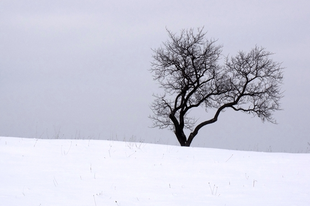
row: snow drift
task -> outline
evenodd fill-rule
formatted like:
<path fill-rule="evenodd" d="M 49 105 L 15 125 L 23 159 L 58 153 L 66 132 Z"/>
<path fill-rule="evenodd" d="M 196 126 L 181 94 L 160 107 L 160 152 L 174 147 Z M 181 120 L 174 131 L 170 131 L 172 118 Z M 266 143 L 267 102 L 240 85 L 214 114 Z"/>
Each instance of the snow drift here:
<path fill-rule="evenodd" d="M 186 148 L 173 146 L 98 140 L 48 140 L 4 137 L 0 137 L 0 199 L 1 205 L 20 206 L 40 206 L 60 205 L 89 206 L 113 205 L 126 206 L 131 205 L 177 206 L 234 205 L 238 206 L 243 205 L 273 205 L 310 205 L 310 154 L 267 153 L 199 148 Z"/>

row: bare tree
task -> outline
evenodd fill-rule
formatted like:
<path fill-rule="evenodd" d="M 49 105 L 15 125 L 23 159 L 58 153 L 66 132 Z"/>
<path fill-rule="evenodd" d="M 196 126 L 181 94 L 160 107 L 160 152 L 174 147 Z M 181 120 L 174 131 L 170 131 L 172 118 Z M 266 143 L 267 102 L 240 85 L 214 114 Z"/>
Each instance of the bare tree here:
<path fill-rule="evenodd" d="M 151 107 L 153 114 L 150 118 L 153 119 L 154 127 L 167 128 L 173 130 L 181 146 L 189 146 L 194 138 L 202 127 L 217 121 L 220 114 L 224 109 L 230 108 L 236 111 L 248 113 L 275 124 L 275 120 L 271 117 L 273 112 L 280 109 L 279 102 L 282 96 L 279 86 L 282 82 L 283 77 L 281 64 L 270 59 L 271 53 L 262 48 L 256 47 L 248 53 L 240 52 L 234 57 L 224 59 L 223 66 L 219 65 L 222 50 L 222 46 L 216 46 L 216 41 L 205 39 L 205 34 L 202 29 L 198 29 L 196 33 L 192 28 L 188 30 L 184 30 L 178 35 L 168 31 L 169 41 L 163 43 L 163 47 L 154 50 L 153 60 L 151 70 L 154 80 L 157 80 L 164 91 L 162 95 L 154 95 L 155 99 Z M 213 117 L 197 124 L 196 120 L 188 116 L 189 112 L 200 106 L 204 106 L 206 110 L 211 109 L 216 109 Z M 190 131 L 188 137 L 185 135 L 185 128 Z"/>

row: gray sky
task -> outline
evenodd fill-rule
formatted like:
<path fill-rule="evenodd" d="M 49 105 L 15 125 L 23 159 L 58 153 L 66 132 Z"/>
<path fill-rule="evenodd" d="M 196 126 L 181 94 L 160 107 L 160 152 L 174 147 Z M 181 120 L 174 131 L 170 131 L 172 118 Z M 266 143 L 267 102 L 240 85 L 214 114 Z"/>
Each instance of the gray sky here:
<path fill-rule="evenodd" d="M 152 112 L 149 107 L 153 99 L 152 94 L 160 92 L 149 71 L 152 53 L 151 48 L 158 48 L 168 38 L 165 27 L 175 32 L 188 28 L 204 27 L 208 34 L 208 38 L 218 39 L 218 43 L 223 45 L 223 55 L 235 55 L 239 50 L 248 51 L 256 45 L 265 47 L 269 51 L 275 53 L 272 58 L 281 63 L 285 67 L 283 88 L 285 97 L 281 100 L 283 110 L 275 113 L 278 125 L 263 123 L 258 119 L 246 114 L 227 111 L 221 115 L 218 122 L 203 128 L 193 142 L 193 146 L 265 151 L 310 152 L 310 85 L 309 81 L 310 49 L 310 2 L 306 0 L 258 0 L 252 1 L 208 0 L 174 1 L 170 0 L 160 1 L 90 1 L 78 0 L 58 1 L 36 0 L 30 1 L 0 0 L 0 136 L 14 136 L 40 138 L 92 138 L 125 140 L 178 144 L 172 131 L 149 128 L 153 124 L 148 117 Z M 204 115 L 200 115 L 199 119 L 204 120 Z M 208 117 L 212 114 L 204 114 Z"/>

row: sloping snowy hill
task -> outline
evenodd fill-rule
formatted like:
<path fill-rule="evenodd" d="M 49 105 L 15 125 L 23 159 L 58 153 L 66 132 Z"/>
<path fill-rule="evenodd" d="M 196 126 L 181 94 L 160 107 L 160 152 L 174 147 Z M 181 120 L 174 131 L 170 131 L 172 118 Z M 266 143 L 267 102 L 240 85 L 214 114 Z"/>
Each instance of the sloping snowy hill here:
<path fill-rule="evenodd" d="M 52 140 L 0 137 L 0 204 L 7 206 L 49 206 L 53 205 L 62 206 L 101 206 L 116 205 L 122 206 L 135 205 L 174 206 L 239 205 L 265 206 L 270 205 L 310 205 L 310 154 L 265 153 L 199 148 L 183 148 L 174 146 L 95 140 Z"/>

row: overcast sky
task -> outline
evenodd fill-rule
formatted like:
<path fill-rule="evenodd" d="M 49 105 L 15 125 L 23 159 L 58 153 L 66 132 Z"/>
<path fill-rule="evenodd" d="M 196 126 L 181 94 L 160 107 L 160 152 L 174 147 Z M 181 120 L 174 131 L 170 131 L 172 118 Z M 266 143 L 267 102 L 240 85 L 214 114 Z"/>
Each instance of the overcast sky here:
<path fill-rule="evenodd" d="M 153 48 L 160 47 L 167 38 L 166 28 L 178 33 L 181 29 L 203 27 L 208 32 L 207 37 L 217 39 L 219 44 L 223 46 L 223 55 L 234 55 L 239 51 L 250 51 L 256 44 L 275 54 L 271 57 L 276 61 L 281 62 L 285 68 L 283 89 L 285 97 L 281 100 L 283 110 L 273 114 L 278 124 L 265 123 L 249 115 L 228 110 L 221 115 L 218 122 L 203 128 L 193 142 L 193 146 L 262 151 L 310 152 L 310 85 L 309 81 L 310 73 L 310 0 L 256 0 L 252 1 L 210 0 L 173 1 L 169 0 L 148 1 L 136 0 L 130 1 L 38 0 L 28 1 L 0 0 L 0 136 L 11 136 L 41 138 L 91 138 L 144 141 L 178 145 L 177 141 L 172 131 L 150 128 L 153 122 L 147 117 L 151 114 L 150 105 L 153 100 L 152 94 L 161 92 L 149 71 Z M 206 118 L 213 114 L 206 114 Z M 199 119 L 204 120 L 202 114 Z"/>

